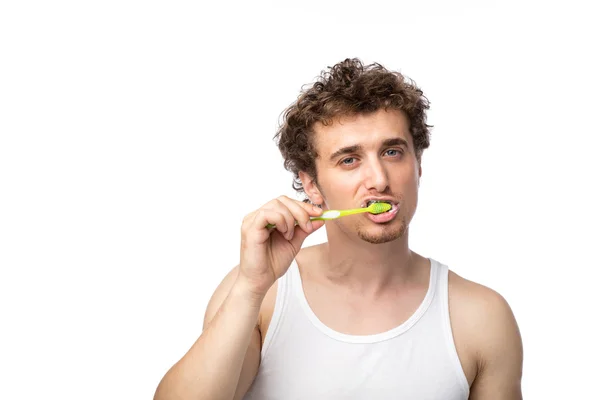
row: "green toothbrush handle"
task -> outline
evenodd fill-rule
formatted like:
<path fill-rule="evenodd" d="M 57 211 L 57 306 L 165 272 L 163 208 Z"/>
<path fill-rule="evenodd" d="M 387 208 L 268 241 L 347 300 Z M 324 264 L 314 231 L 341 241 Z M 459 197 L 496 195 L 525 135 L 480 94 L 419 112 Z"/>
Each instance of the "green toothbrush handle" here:
<path fill-rule="evenodd" d="M 335 210 L 326 210 L 321 216 L 315 217 L 310 217 L 310 220 L 313 221 L 329 220 L 337 218 L 343 214 L 339 211 Z M 270 229 L 275 227 L 275 224 L 267 224 L 266 229 Z M 297 221 L 295 221 L 295 225 L 299 225 Z"/>
<path fill-rule="evenodd" d="M 344 216 L 368 212 L 375 214 L 386 212 L 392 208 L 391 204 L 383 202 L 374 202 L 369 207 L 363 208 L 344 210 L 328 210 L 324 212 L 318 217 L 310 217 L 311 221 L 325 220 L 329 220 Z M 276 226 L 273 224 L 267 224 L 266 228 L 270 229 Z M 299 224 L 296 220 L 295 225 Z"/>

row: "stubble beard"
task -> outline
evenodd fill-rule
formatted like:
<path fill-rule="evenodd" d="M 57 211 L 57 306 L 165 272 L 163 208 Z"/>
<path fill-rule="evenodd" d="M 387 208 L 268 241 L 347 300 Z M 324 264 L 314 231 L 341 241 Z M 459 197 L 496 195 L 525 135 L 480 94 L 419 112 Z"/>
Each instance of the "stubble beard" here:
<path fill-rule="evenodd" d="M 359 225 L 355 228 L 360 239 L 369 243 L 374 244 L 381 244 L 389 242 L 396 240 L 405 236 L 407 231 L 408 225 L 405 217 L 403 215 L 402 219 L 401 224 L 397 226 L 384 226 L 384 230 L 376 234 L 365 229 L 363 225 Z"/>

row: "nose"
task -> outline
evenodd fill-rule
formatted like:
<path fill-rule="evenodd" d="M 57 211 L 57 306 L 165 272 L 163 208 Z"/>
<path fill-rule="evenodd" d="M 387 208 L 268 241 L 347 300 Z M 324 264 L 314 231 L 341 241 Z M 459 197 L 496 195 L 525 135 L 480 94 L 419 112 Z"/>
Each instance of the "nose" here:
<path fill-rule="evenodd" d="M 372 160 L 364 165 L 363 174 L 364 172 L 363 179 L 366 189 L 374 191 L 381 193 L 385 192 L 388 187 L 389 183 L 388 173 L 383 165 L 377 158 L 376 160 Z"/>

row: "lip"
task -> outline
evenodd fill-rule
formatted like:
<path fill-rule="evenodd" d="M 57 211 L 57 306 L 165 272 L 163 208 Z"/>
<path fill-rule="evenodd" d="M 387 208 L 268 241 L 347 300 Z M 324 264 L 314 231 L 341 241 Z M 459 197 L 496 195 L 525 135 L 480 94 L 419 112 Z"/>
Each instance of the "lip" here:
<path fill-rule="evenodd" d="M 383 224 L 391 221 L 395 219 L 399 211 L 399 206 L 397 202 L 392 202 L 392 209 L 386 212 L 380 214 L 376 214 L 366 213 L 364 215 L 373 222 L 380 224 Z"/>
<path fill-rule="evenodd" d="M 364 216 L 373 222 L 380 224 L 383 224 L 391 221 L 395 219 L 398 213 L 399 209 L 399 202 L 389 197 L 368 197 L 363 200 L 361 207 L 365 208 L 368 201 L 377 201 L 388 202 L 392 205 L 392 209 L 384 213 L 378 214 L 365 213 Z"/>

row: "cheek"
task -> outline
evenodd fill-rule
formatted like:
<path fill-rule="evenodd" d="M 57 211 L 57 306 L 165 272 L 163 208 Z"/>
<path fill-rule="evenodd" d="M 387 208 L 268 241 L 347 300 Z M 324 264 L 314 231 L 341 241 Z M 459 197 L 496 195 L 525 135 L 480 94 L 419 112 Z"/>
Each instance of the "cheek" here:
<path fill-rule="evenodd" d="M 397 178 L 395 183 L 398 184 L 402 187 L 408 189 L 414 188 L 418 187 L 419 177 L 418 169 L 416 171 L 412 168 L 408 168 L 395 174 Z"/>
<path fill-rule="evenodd" d="M 330 196 L 335 195 L 340 192 L 346 192 L 355 189 L 360 183 L 360 179 L 358 179 L 358 176 L 352 176 L 355 174 L 331 174 L 322 179 L 323 186 L 327 188 Z"/>
<path fill-rule="evenodd" d="M 419 186 L 420 177 L 419 174 L 419 169 L 417 165 L 416 168 L 411 168 L 402 176 L 404 177 L 402 183 L 401 183 L 403 187 L 407 188 L 407 190 L 416 190 Z"/>
<path fill-rule="evenodd" d="M 407 209 L 411 214 L 415 212 L 418 202 L 418 182 L 412 181 L 406 189 L 404 193 L 404 198 L 406 205 Z"/>
<path fill-rule="evenodd" d="M 411 176 L 410 178 L 403 180 L 400 184 L 399 189 L 399 193 L 402 197 L 408 209 L 416 207 L 418 196 L 418 190 L 419 186 L 418 175 L 416 179 Z"/>
<path fill-rule="evenodd" d="M 321 193 L 324 199 L 327 203 L 329 207 L 346 207 L 349 200 L 356 197 L 357 188 L 361 184 L 356 180 L 348 179 L 348 177 L 336 179 L 330 176 L 328 177 L 323 177 L 320 183 L 322 188 Z"/>

